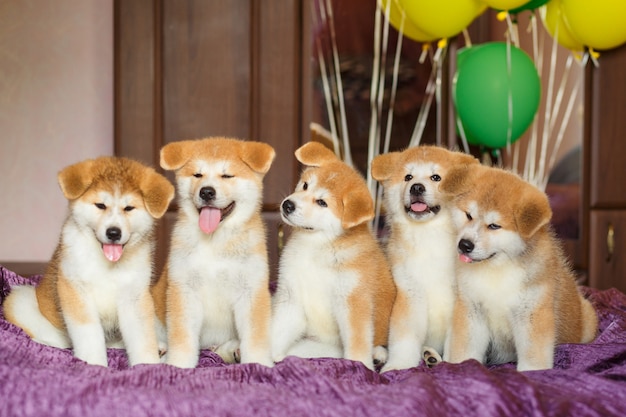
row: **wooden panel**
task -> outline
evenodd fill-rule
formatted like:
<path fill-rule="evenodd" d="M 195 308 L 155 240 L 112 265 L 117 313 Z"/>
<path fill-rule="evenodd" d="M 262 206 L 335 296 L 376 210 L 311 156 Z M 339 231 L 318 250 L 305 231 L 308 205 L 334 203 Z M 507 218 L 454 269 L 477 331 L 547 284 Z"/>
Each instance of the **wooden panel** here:
<path fill-rule="evenodd" d="M 626 193 L 623 186 L 623 180 L 626 176 L 626 164 L 624 160 L 626 153 L 626 141 L 624 137 L 626 130 L 626 79 L 623 72 L 626 65 L 626 46 L 615 50 L 602 52 L 599 66 L 593 69 L 592 77 L 591 120 L 591 169 L 590 176 L 591 180 L 590 193 L 592 208 L 626 208 Z"/>
<path fill-rule="evenodd" d="M 158 153 L 161 146 L 157 115 L 158 109 L 156 73 L 159 69 L 155 64 L 155 56 L 158 38 L 155 31 L 155 23 L 158 17 L 158 11 L 154 0 L 115 1 L 114 29 L 115 107 L 114 111 L 115 123 L 115 155 L 130 157 L 158 167 Z"/>
<path fill-rule="evenodd" d="M 220 135 L 249 138 L 251 133 L 250 120 L 251 70 L 250 28 L 251 20 L 251 0 L 170 0 L 163 3 L 163 120 L 164 142 Z"/>
<path fill-rule="evenodd" d="M 277 207 L 284 196 L 290 193 L 296 182 L 297 166 L 293 153 L 300 143 L 300 111 L 302 100 L 300 84 L 302 68 L 301 29 L 301 18 L 300 1 L 294 0 L 257 0 L 258 22 L 257 33 L 252 35 L 255 39 L 255 73 L 258 78 L 255 82 L 256 88 L 252 112 L 255 121 L 253 135 L 253 139 L 269 143 L 276 149 L 277 155 L 272 167 L 266 177 L 265 198 L 266 206 Z"/>
<path fill-rule="evenodd" d="M 603 289 L 614 287 L 626 293 L 626 259 L 624 255 L 626 251 L 626 210 L 592 210 L 590 220 L 590 237 L 589 280 L 592 287 Z M 611 253 L 607 239 L 611 229 L 613 233 L 613 249 Z"/>

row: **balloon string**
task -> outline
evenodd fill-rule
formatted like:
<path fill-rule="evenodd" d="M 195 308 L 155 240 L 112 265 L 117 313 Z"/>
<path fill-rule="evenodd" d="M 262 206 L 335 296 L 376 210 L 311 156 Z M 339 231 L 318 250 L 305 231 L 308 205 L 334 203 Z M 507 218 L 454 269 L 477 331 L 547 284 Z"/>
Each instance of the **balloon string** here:
<path fill-rule="evenodd" d="M 554 86 L 556 75 L 556 66 L 558 47 L 557 43 L 558 29 L 558 21 L 555 30 L 556 35 L 553 38 L 551 49 L 548 83 L 548 90 L 546 96 L 546 106 L 544 114 L 543 132 L 541 142 L 541 152 L 539 162 L 539 168 L 537 174 L 537 179 L 542 179 L 546 173 L 546 166 L 549 126 L 551 122 Z"/>
<path fill-rule="evenodd" d="M 376 153 L 375 149 L 380 130 L 379 126 L 380 114 L 380 110 L 378 106 L 378 100 L 379 92 L 381 88 L 380 83 L 381 78 L 384 80 L 381 76 L 382 66 L 381 61 L 383 58 L 381 53 L 382 19 L 382 12 L 377 2 L 374 24 L 374 58 L 372 62 L 372 81 L 370 85 L 370 123 L 368 139 L 368 160 Z M 374 189 L 376 186 L 368 165 L 366 181 L 367 187 L 374 197 Z M 388 26 L 389 22 L 385 19 L 384 24 Z"/>
<path fill-rule="evenodd" d="M 327 67 L 319 35 L 315 39 L 321 78 L 329 124 L 334 150 L 337 156 L 341 155 L 337 130 L 333 100 L 333 94 L 331 93 L 330 78 L 325 67 Z M 312 1 L 311 5 L 312 11 L 313 23 L 316 27 L 319 23 L 319 22 L 314 3 Z M 323 17 L 322 11 L 320 9 L 320 13 Z"/>
<path fill-rule="evenodd" d="M 442 54 L 436 54 L 432 61 L 432 67 L 430 76 L 425 91 L 425 99 L 422 103 L 412 135 L 409 143 L 409 147 L 417 146 L 420 144 L 432 103 L 436 90 L 437 75 L 439 62 L 438 58 Z"/>
<path fill-rule="evenodd" d="M 383 26 L 383 31 L 382 48 L 380 66 L 380 74 L 378 82 L 377 99 L 377 118 L 378 122 L 374 143 L 374 148 L 377 154 L 380 150 L 380 145 L 381 127 L 380 122 L 382 119 L 382 112 L 384 95 L 385 89 L 386 67 L 387 54 L 389 39 L 389 23 L 385 18 L 385 22 Z"/>
<path fill-rule="evenodd" d="M 381 27 L 382 13 L 380 6 L 377 1 L 377 5 L 375 14 L 373 55 L 372 70 L 372 78 L 370 88 L 370 122 L 368 140 L 368 161 L 375 153 L 374 147 L 379 130 L 378 124 L 379 116 L 377 109 L 377 101 L 381 68 L 381 35 L 382 31 Z M 373 197 L 377 197 L 376 189 L 377 185 L 371 174 L 370 164 L 368 164 L 366 180 L 368 188 Z M 376 198 L 374 203 L 378 213 L 380 213 L 380 200 Z M 377 230 L 378 224 L 377 216 L 375 216 L 374 223 L 374 229 Z"/>
<path fill-rule="evenodd" d="M 552 136 L 557 120 L 558 118 L 554 116 L 559 114 L 566 88 L 567 83 L 574 59 L 572 54 L 570 54 L 567 59 L 563 73 L 562 78 L 557 91 L 553 113 L 553 117 L 551 117 L 548 136 Z"/>
<path fill-rule="evenodd" d="M 564 116 L 559 130 L 554 145 L 549 163 L 549 168 L 547 172 L 544 176 L 542 184 L 544 190 L 546 186 L 549 178 L 549 173 L 553 168 L 556 162 L 557 151 L 560 147 L 562 143 L 565 133 L 566 128 L 569 123 L 574 106 L 576 103 L 578 94 L 580 87 L 581 82 L 577 82 L 574 86 L 570 95 Z"/>
<path fill-rule="evenodd" d="M 506 141 L 507 147 L 507 151 L 510 152 L 511 150 L 512 133 L 513 117 L 513 108 L 512 85 L 512 77 L 511 72 L 512 68 L 511 55 L 511 44 L 510 40 L 507 40 L 506 45 L 506 59 L 508 83 L 509 89 L 508 87 L 507 107 L 508 115 L 507 136 Z"/>
<path fill-rule="evenodd" d="M 470 150 L 468 142 L 466 136 L 465 130 L 461 120 L 457 115 L 455 119 L 456 119 L 456 125 L 461 137 L 462 144 L 464 149 L 465 153 L 470 153 Z"/>
<path fill-rule="evenodd" d="M 465 44 L 465 46 L 469 48 L 470 47 L 472 46 L 472 42 L 468 31 L 467 28 L 464 28 L 462 32 L 464 38 Z"/>
<path fill-rule="evenodd" d="M 524 165 L 523 178 L 530 180 L 535 176 L 536 169 L 538 142 L 538 124 L 536 118 L 532 125 L 530 138 L 527 144 Z M 532 36 L 533 52 L 533 56 L 538 75 L 542 80 L 543 76 L 543 66 L 544 36 L 539 39 L 537 27 L 537 20 L 533 14 L 530 21 L 529 28 Z M 521 145 L 516 149 L 520 152 Z M 520 144 L 520 140 L 516 144 Z"/>
<path fill-rule="evenodd" d="M 399 69 L 403 38 L 402 31 L 398 37 L 394 59 L 391 90 L 390 95 L 390 100 L 386 125 L 385 139 L 382 152 L 385 153 L 389 152 L 390 144 L 391 130 L 393 122 L 394 111 L 398 81 Z M 404 13 L 399 27 L 403 30 L 404 24 Z"/>
<path fill-rule="evenodd" d="M 526 145 L 526 151 L 524 163 L 524 168 L 521 173 L 518 169 L 521 150 L 521 141 L 515 142 L 514 149 L 514 160 L 516 172 L 519 172 L 525 178 L 531 178 L 531 172 L 534 172 L 535 166 L 538 132 L 538 125 L 535 121 L 532 125 L 530 137 Z M 532 38 L 533 58 L 539 77 L 542 78 L 542 71 L 543 61 L 542 57 L 543 53 L 543 42 L 539 42 L 537 26 L 537 20 L 533 12 L 530 19 L 527 31 L 530 32 Z"/>
<path fill-rule="evenodd" d="M 400 29 L 397 41 L 393 68 L 392 81 L 389 106 L 386 124 L 385 138 L 383 146 L 383 153 L 389 152 L 394 112 L 398 81 L 399 67 L 402 47 L 405 19 L 405 15 L 403 12 L 400 25 Z M 374 220 L 375 230 L 378 230 L 379 215 L 380 213 L 382 197 L 382 188 L 376 186 L 375 182 L 371 189 L 372 193 L 375 197 L 375 212 L 376 214 Z M 375 155 L 373 153 L 368 156 L 368 177 L 371 177 L 370 166 Z M 376 151 L 380 151 L 380 148 L 376 146 Z M 390 3 L 389 1 L 386 7 L 389 7 Z M 388 27 L 388 22 L 385 23 Z"/>
<path fill-rule="evenodd" d="M 506 12 L 506 19 L 509 37 L 515 46 L 519 47 L 519 36 L 517 28 L 517 24 L 516 24 L 512 21 L 510 13 Z"/>
<path fill-rule="evenodd" d="M 347 125 L 347 121 L 341 76 L 339 59 L 334 24 L 334 19 L 331 0 L 326 0 L 326 5 L 332 44 L 332 52 L 335 75 L 336 79 L 339 104 L 339 108 L 342 131 L 342 136 L 344 148 L 344 162 L 353 167 L 353 161 L 352 161 L 349 137 Z"/>

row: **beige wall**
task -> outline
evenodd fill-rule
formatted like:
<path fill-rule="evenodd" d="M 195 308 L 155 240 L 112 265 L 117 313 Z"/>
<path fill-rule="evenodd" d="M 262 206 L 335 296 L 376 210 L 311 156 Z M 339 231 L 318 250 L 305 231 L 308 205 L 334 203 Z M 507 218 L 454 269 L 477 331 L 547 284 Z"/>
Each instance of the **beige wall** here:
<path fill-rule="evenodd" d="M 0 262 L 44 262 L 48 260 L 56 244 L 66 210 L 66 203 L 56 182 L 56 174 L 61 168 L 82 159 L 113 153 L 113 19 L 112 0 L 1 0 L 0 5 L 0 228 L 2 235 L 0 242 Z"/>

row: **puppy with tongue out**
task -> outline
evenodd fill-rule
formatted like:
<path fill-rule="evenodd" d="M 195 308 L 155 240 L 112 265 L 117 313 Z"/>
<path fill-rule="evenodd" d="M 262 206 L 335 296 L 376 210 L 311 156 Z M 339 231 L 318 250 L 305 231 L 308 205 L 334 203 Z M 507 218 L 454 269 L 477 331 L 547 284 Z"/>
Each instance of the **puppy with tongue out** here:
<path fill-rule="evenodd" d="M 198 362 L 200 350 L 210 348 L 220 355 L 226 362 L 254 362 L 272 366 L 269 339 L 270 313 L 269 273 L 265 228 L 261 216 L 261 206 L 263 194 L 263 179 L 272 164 L 275 154 L 273 148 L 265 143 L 218 137 L 203 139 L 172 142 L 161 149 L 161 164 L 162 168 L 175 172 L 178 197 L 178 213 L 172 233 L 168 261 L 153 291 L 158 316 L 167 327 L 168 339 L 167 363 L 180 367 L 195 367 Z"/>
<path fill-rule="evenodd" d="M 384 207 L 390 234 L 387 245 L 387 252 L 398 291 L 391 318 L 389 341 L 389 359 L 382 371 L 416 367 L 424 356 L 429 365 L 441 359 L 445 341 L 446 332 L 450 325 L 454 296 L 453 291 L 455 276 L 456 249 L 454 224 L 451 217 L 452 209 L 451 198 L 440 191 L 440 184 L 453 166 L 479 163 L 470 155 L 434 146 L 420 146 L 378 156 L 373 160 L 371 168 L 372 175 L 384 188 Z"/>
<path fill-rule="evenodd" d="M 21 286 L 13 288 L 4 305 L 4 312 L 8 320 L 21 327 L 37 342 L 61 348 L 73 347 L 75 356 L 91 364 L 107 366 L 107 347 L 125 347 L 131 365 L 142 363 L 160 363 L 154 306 L 150 292 L 153 269 L 153 254 L 156 243 L 154 232 L 156 220 L 163 216 L 174 196 L 174 187 L 165 177 L 151 168 L 131 159 L 112 157 L 102 157 L 82 161 L 64 168 L 58 175 L 58 182 L 68 202 L 68 214 L 63 225 L 58 245 L 42 279 L 37 287 Z"/>

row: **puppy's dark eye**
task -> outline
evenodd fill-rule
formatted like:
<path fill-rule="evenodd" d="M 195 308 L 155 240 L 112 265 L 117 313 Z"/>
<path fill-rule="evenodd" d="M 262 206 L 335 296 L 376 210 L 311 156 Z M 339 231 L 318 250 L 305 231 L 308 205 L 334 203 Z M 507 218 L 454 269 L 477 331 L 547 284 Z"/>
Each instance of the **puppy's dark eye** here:
<path fill-rule="evenodd" d="M 308 183 L 304 182 L 302 188 L 304 189 L 302 190 L 307 190 L 308 188 Z"/>
<path fill-rule="evenodd" d="M 196 173 L 192 175 L 196 178 L 202 178 L 203 176 L 204 175 L 200 173 Z"/>
<path fill-rule="evenodd" d="M 221 177 L 224 179 L 229 179 L 234 177 L 233 175 L 227 174 L 223 174 Z"/>
<path fill-rule="evenodd" d="M 430 178 L 432 181 L 437 182 L 441 181 L 442 178 L 437 174 L 435 174 L 430 177 Z"/>
<path fill-rule="evenodd" d="M 473 219 L 470 213 L 468 212 L 465 213 L 468 221 L 472 221 Z"/>
<path fill-rule="evenodd" d="M 492 224 L 487 225 L 488 229 L 493 230 L 497 230 L 501 228 L 501 226 L 497 224 L 492 223 Z"/>
<path fill-rule="evenodd" d="M 103 210 L 107 209 L 106 208 L 106 205 L 102 203 L 95 203 L 95 205 L 98 209 Z"/>
<path fill-rule="evenodd" d="M 316 199 L 316 203 L 321 207 L 327 207 L 327 203 L 322 199 L 318 199 L 317 201 Z"/>
<path fill-rule="evenodd" d="M 129 212 L 135 209 L 135 207 L 133 206 L 126 206 L 124 209 L 124 211 Z"/>
<path fill-rule="evenodd" d="M 413 178 L 414 177 L 410 174 L 408 174 L 404 177 L 404 181 L 407 182 L 412 180 Z"/>

